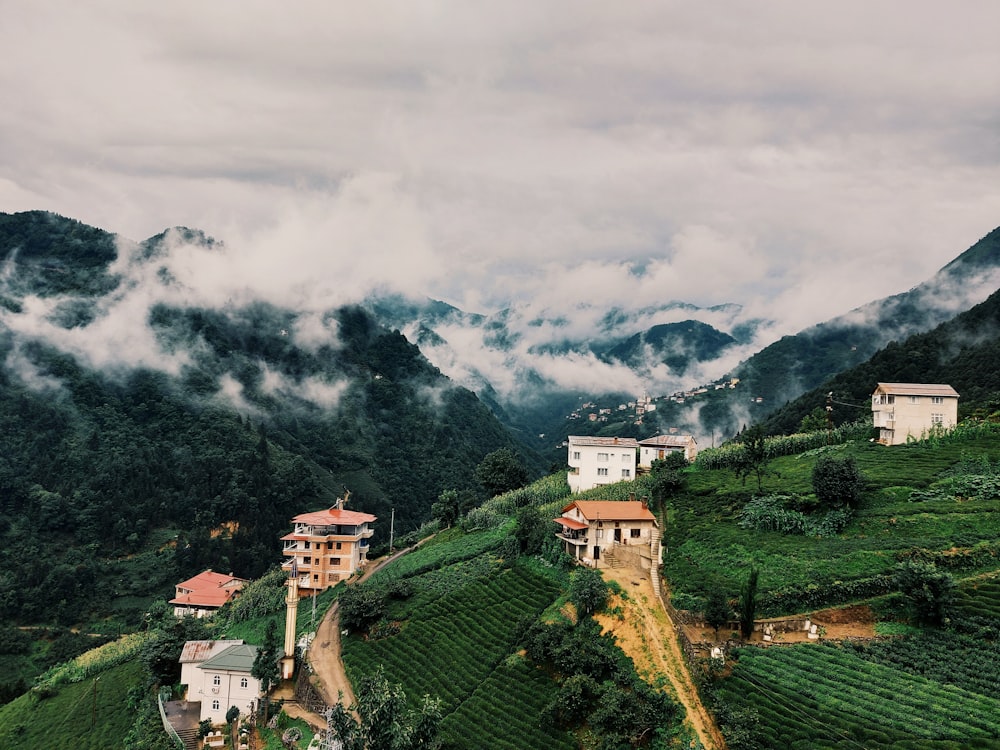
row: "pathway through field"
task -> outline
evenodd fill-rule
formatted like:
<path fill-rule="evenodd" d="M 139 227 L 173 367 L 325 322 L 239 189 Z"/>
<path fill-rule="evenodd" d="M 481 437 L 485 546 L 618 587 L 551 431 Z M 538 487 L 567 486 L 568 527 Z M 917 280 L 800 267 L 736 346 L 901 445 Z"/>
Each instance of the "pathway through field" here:
<path fill-rule="evenodd" d="M 602 614 L 594 616 L 606 632 L 612 632 L 623 651 L 631 657 L 639 674 L 652 684 L 662 675 L 668 679 L 672 687 L 672 693 L 683 706 L 688 720 L 699 740 L 706 750 L 725 750 L 725 742 L 712 717 L 701 702 L 683 657 L 672 622 L 654 594 L 648 572 L 626 568 L 602 569 L 605 580 L 615 580 L 628 595 L 628 599 L 621 602 L 624 618 Z"/>

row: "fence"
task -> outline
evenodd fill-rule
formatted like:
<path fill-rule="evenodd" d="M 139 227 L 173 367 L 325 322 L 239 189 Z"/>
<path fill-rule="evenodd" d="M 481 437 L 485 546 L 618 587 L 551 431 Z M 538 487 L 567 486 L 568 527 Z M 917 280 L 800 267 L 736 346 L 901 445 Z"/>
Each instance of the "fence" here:
<path fill-rule="evenodd" d="M 167 718 L 164 703 L 165 694 L 168 698 L 170 694 L 170 689 L 165 687 L 159 690 L 157 702 L 162 724 L 165 730 L 180 750 L 184 750 L 185 744 Z"/>

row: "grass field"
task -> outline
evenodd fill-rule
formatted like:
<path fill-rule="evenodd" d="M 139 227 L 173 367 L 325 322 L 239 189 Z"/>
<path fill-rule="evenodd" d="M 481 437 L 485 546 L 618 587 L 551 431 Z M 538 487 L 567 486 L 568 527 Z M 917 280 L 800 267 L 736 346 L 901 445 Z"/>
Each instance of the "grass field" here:
<path fill-rule="evenodd" d="M 853 456 L 864 475 L 868 486 L 855 516 L 842 533 L 831 537 L 814 537 L 744 529 L 737 524 L 737 515 L 757 487 L 752 479 L 744 486 L 727 470 L 694 470 L 688 473 L 688 491 L 670 500 L 665 535 L 664 571 L 675 592 L 701 596 L 718 582 L 734 597 L 752 565 L 760 570 L 761 615 L 774 615 L 848 601 L 854 588 L 845 584 L 888 574 L 904 553 L 917 548 L 951 555 L 939 564 L 952 564 L 960 577 L 1000 569 L 1000 558 L 995 554 L 967 554 L 1000 540 L 1000 500 L 989 493 L 971 498 L 952 495 L 955 467 L 977 467 L 1000 459 L 1000 433 L 991 432 L 954 439 L 892 447 L 861 442 L 774 459 L 769 466 L 775 473 L 764 480 L 764 492 L 811 494 L 811 472 L 819 455 Z"/>

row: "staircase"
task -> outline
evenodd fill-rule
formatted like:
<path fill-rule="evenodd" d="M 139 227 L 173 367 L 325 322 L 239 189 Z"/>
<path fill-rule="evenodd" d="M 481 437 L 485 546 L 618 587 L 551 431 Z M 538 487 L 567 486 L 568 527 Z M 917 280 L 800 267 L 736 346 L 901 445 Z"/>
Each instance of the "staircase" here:
<path fill-rule="evenodd" d="M 651 531 L 650 548 L 651 555 L 650 570 L 650 577 L 654 593 L 659 599 L 661 596 L 661 589 L 659 573 L 659 563 L 661 555 L 660 532 L 656 527 Z"/>
<path fill-rule="evenodd" d="M 185 750 L 196 750 L 199 746 L 198 727 L 182 729 L 176 733 L 184 744 Z"/>

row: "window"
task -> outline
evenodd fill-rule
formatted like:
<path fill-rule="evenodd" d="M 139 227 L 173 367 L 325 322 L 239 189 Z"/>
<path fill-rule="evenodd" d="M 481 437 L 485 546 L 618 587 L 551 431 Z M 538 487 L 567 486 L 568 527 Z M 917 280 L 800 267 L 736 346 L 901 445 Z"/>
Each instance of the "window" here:
<path fill-rule="evenodd" d="M 622 462 L 625 463 L 629 463 L 629 454 L 627 453 L 623 453 L 622 456 Z"/>
<path fill-rule="evenodd" d="M 326 544 L 327 551 L 333 548 L 333 542 L 329 542 L 329 540 Z M 338 546 L 339 548 L 339 543 Z"/>
<path fill-rule="evenodd" d="M 609 459 L 609 454 L 605 452 L 600 454 L 600 451 L 597 455 L 597 461 L 600 462 L 607 462 Z"/>
<path fill-rule="evenodd" d="M 578 451 L 574 451 L 571 457 L 575 460 L 579 460 L 581 457 L 581 453 Z"/>
<path fill-rule="evenodd" d="M 932 424 L 938 426 L 943 425 L 944 421 L 944 415 L 940 413 L 931 413 L 931 420 Z"/>
<path fill-rule="evenodd" d="M 243 690 L 244 689 L 248 688 L 249 683 L 248 682 L 248 678 L 244 677 L 242 677 L 240 682 L 240 686 Z"/>
<path fill-rule="evenodd" d="M 630 537 L 634 539 L 639 538 L 641 534 L 641 530 L 637 528 L 634 528 L 630 530 Z"/>
<path fill-rule="evenodd" d="M 935 396 L 931 398 L 932 405 L 933 404 L 938 405 L 943 404 L 943 397 L 939 396 Z"/>
<path fill-rule="evenodd" d="M 220 708 L 220 701 L 218 700 L 213 700 L 212 703 L 212 710 L 216 711 L 221 709 Z"/>
<path fill-rule="evenodd" d="M 606 468 L 598 468 L 597 471 L 597 475 L 600 476 L 608 476 L 608 468 L 604 467 Z"/>
<path fill-rule="evenodd" d="M 342 548 L 342 544 L 341 542 L 337 542 L 336 544 L 336 548 L 337 550 L 341 550 Z"/>
<path fill-rule="evenodd" d="M 622 468 L 621 473 L 622 478 L 630 478 L 631 476 L 631 470 L 629 469 L 623 469 Z"/>
<path fill-rule="evenodd" d="M 329 560 L 331 566 L 340 566 L 341 562 L 341 558 L 339 557 L 331 557 Z"/>
<path fill-rule="evenodd" d="M 221 676 L 217 675 L 216 674 L 213 678 L 213 685 L 218 687 L 221 683 Z"/>
<path fill-rule="evenodd" d="M 917 396 L 912 395 L 908 397 L 908 399 L 910 404 L 917 404 L 919 401 L 919 397 Z"/>

